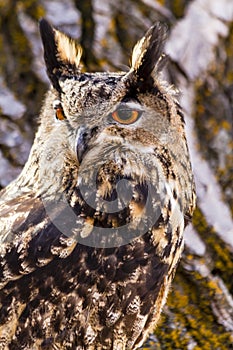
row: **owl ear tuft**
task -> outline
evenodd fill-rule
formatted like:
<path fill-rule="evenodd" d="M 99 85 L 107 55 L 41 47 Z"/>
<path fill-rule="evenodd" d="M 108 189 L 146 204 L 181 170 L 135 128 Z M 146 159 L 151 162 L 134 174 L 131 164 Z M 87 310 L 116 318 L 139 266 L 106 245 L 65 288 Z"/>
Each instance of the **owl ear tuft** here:
<path fill-rule="evenodd" d="M 80 61 L 82 53 L 81 47 L 72 39 L 67 36 L 63 33 L 57 30 L 50 25 L 45 19 L 41 19 L 39 24 L 42 41 L 44 49 L 44 57 L 47 69 L 47 73 L 54 87 L 61 93 L 61 89 L 59 83 L 59 78 L 63 75 L 74 75 L 80 73 Z"/>
<path fill-rule="evenodd" d="M 167 26 L 158 22 L 147 31 L 145 35 L 142 39 L 138 41 L 133 50 L 132 57 L 131 71 L 133 71 L 137 78 L 142 81 L 146 81 L 150 76 L 153 70 L 156 69 L 158 70 L 162 68 L 162 65 L 165 60 L 165 54 L 163 54 L 164 45 L 167 34 Z"/>

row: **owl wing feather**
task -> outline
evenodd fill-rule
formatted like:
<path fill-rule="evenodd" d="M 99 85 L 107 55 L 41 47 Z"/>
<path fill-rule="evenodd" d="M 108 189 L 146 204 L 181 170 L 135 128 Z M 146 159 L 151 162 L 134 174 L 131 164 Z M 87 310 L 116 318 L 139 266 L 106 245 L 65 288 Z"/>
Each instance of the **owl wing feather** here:
<path fill-rule="evenodd" d="M 17 279 L 26 274 L 30 273 L 36 269 L 49 263 L 55 256 L 59 256 L 62 250 L 68 249 L 67 254 L 69 249 L 64 239 L 61 244 L 62 233 L 53 224 L 47 215 L 42 201 L 39 198 L 23 196 L 4 205 L 4 209 L 1 210 L 1 220 L 0 224 L 1 238 L 0 272 L 1 280 L 1 286 L 3 286 L 8 282 Z M 12 216 L 14 216 L 14 220 L 12 222 Z M 58 215 L 59 209 L 56 210 Z"/>
<path fill-rule="evenodd" d="M 157 323 L 183 248 L 184 217 L 194 205 L 194 187 L 186 142 L 183 132 L 183 120 L 179 114 L 173 97 L 158 85 L 154 73 L 163 63 L 162 52 L 166 29 L 158 23 L 150 29 L 134 48 L 131 71 L 126 74 L 80 74 L 81 51 L 74 42 L 42 20 L 40 26 L 47 71 L 53 86 L 48 95 L 42 115 L 42 121 L 27 165 L 20 178 L 0 194 L 0 219 L 0 348 L 71 349 L 135 349 L 141 345 L 151 326 Z M 106 122 L 102 130 L 100 112 L 98 120 L 88 115 L 100 106 L 106 118 L 105 106 L 118 105 L 124 97 L 134 103 L 144 105 L 149 117 L 148 128 L 124 126 Z M 53 101 L 59 99 L 57 106 L 67 115 L 56 123 L 51 120 Z M 81 126 L 80 109 L 85 111 L 93 128 Z M 171 151 L 170 142 L 166 143 L 160 133 L 168 134 L 168 127 L 173 141 L 178 143 Z M 74 155 L 75 144 L 83 144 L 79 154 Z M 157 122 L 155 135 L 149 129 Z M 120 199 L 116 196 L 121 182 Z M 96 129 L 100 135 L 97 144 Z M 22 182 L 26 188 L 20 189 Z"/>

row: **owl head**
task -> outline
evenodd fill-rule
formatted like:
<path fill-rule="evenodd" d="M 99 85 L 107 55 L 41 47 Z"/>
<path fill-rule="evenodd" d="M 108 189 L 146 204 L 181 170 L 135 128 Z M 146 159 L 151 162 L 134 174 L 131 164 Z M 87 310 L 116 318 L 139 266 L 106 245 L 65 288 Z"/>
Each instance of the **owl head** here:
<path fill-rule="evenodd" d="M 52 85 L 45 102 L 41 115 L 41 123 L 31 155 L 36 155 L 38 164 L 38 189 L 46 203 L 56 199 L 67 205 L 72 217 L 72 232 L 76 232 L 79 241 L 88 244 L 101 246 L 123 244 L 144 233 L 159 223 L 167 192 L 166 188 L 172 161 L 169 149 L 179 142 L 178 152 L 182 153 L 187 152 L 185 140 L 181 140 L 183 133 L 183 121 L 182 114 L 177 112 L 178 105 L 171 90 L 160 78 L 160 72 L 166 60 L 163 49 L 166 32 L 166 27 L 159 23 L 151 27 L 133 49 L 131 60 L 131 67 L 129 71 L 112 73 L 106 72 L 89 73 L 81 71 L 81 48 L 71 39 L 53 27 L 44 18 L 40 23 L 40 29 L 44 50 L 44 55 L 48 76 Z"/>

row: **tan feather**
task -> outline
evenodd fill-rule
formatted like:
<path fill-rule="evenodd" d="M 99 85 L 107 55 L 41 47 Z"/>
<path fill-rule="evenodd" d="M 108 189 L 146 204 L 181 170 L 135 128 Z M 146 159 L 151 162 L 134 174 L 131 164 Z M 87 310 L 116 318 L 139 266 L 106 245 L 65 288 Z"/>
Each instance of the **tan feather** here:
<path fill-rule="evenodd" d="M 58 59 L 66 64 L 70 64 L 75 65 L 78 67 L 80 64 L 80 62 L 82 54 L 82 50 L 81 46 L 77 44 L 74 40 L 68 37 L 63 33 L 57 30 L 55 30 L 55 38 L 57 45 L 58 55 Z"/>

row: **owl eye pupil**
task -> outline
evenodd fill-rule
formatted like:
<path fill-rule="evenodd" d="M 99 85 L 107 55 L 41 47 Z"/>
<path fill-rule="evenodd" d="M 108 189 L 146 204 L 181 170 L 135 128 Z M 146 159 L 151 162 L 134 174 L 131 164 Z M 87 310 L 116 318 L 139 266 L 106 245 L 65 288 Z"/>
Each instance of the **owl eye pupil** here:
<path fill-rule="evenodd" d="M 130 117 L 131 119 L 132 113 L 132 111 L 128 110 L 118 110 L 117 113 L 118 113 L 118 117 L 122 120 L 123 120 L 127 121 Z"/>
<path fill-rule="evenodd" d="M 139 118 L 141 114 L 139 111 L 127 108 L 119 108 L 111 114 L 112 118 L 112 119 L 116 121 L 121 124 L 131 124 L 137 121 Z"/>

